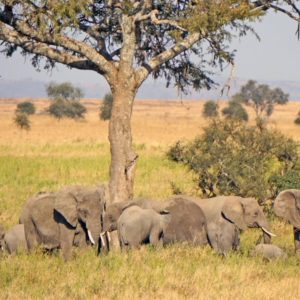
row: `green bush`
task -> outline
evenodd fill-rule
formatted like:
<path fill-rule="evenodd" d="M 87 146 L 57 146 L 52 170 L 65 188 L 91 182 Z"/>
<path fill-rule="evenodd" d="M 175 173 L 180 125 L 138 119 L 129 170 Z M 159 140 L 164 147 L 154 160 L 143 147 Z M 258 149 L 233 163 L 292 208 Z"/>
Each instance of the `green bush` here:
<path fill-rule="evenodd" d="M 82 91 L 78 88 L 73 87 L 71 83 L 66 83 L 58 84 L 51 82 L 46 88 L 47 93 L 49 97 L 53 99 L 52 103 L 47 110 L 48 113 L 58 119 L 65 117 L 67 117 L 75 119 L 84 118 L 84 114 L 88 111 L 79 101 L 79 100 L 83 95 Z"/>
<path fill-rule="evenodd" d="M 64 99 L 60 98 L 54 100 L 47 110 L 49 114 L 57 118 L 57 119 L 61 119 L 63 117 L 67 117 L 75 119 L 82 118 L 84 118 L 84 115 L 87 111 L 85 107 L 81 104 L 77 100 L 67 101 Z"/>
<path fill-rule="evenodd" d="M 26 113 L 27 115 L 31 115 L 35 113 L 36 110 L 34 104 L 32 102 L 28 101 L 23 101 L 25 102 L 18 103 L 17 106 L 16 113 Z"/>
<path fill-rule="evenodd" d="M 294 122 L 296 122 L 294 123 L 300 125 L 300 110 L 298 113 L 298 117 L 296 118 Z"/>
<path fill-rule="evenodd" d="M 272 188 L 272 192 L 273 196 L 276 196 L 279 192 L 284 190 L 287 189 L 300 189 L 300 169 L 298 170 L 291 170 L 287 171 L 284 175 L 274 174 L 274 175 L 270 177 L 269 182 Z"/>
<path fill-rule="evenodd" d="M 23 129 L 27 131 L 29 131 L 31 127 L 30 126 L 30 121 L 29 121 L 27 113 L 21 112 L 16 112 L 14 119 L 14 123 L 22 130 Z"/>
<path fill-rule="evenodd" d="M 100 119 L 106 121 L 104 120 L 109 120 L 111 116 L 111 113 L 113 101 L 113 97 L 111 93 L 106 93 L 108 94 L 105 94 L 102 105 L 100 106 L 100 110 L 99 115 Z"/>
<path fill-rule="evenodd" d="M 181 162 L 189 167 L 196 175 L 196 185 L 202 192 L 204 196 L 212 197 L 218 195 L 236 195 L 248 197 L 254 197 L 261 201 L 268 196 L 271 188 L 269 178 L 275 174 L 284 174 L 295 167 L 298 160 L 297 145 L 293 140 L 287 138 L 277 131 L 267 129 L 262 122 L 255 126 L 248 126 L 239 120 L 211 120 L 209 125 L 204 128 L 204 134 L 185 144 L 178 142 L 170 148 L 167 154 L 170 159 L 177 162 Z"/>
<path fill-rule="evenodd" d="M 228 104 L 229 105 L 222 110 L 222 114 L 228 119 L 232 118 L 236 118 L 240 120 L 247 121 L 248 121 L 248 115 L 246 111 L 240 103 L 235 101 L 229 101 Z"/>
<path fill-rule="evenodd" d="M 203 116 L 207 118 L 211 118 L 219 116 L 218 115 L 218 103 L 217 105 L 216 101 L 210 100 L 204 104 Z"/>

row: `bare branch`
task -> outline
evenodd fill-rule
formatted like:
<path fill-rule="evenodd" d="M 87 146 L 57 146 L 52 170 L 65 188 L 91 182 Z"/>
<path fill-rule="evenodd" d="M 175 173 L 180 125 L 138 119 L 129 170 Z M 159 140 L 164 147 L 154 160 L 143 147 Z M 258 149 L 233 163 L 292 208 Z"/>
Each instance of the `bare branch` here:
<path fill-rule="evenodd" d="M 26 51 L 31 53 L 36 54 L 42 55 L 59 63 L 64 64 L 73 68 L 84 70 L 92 70 L 102 74 L 104 73 L 98 68 L 98 66 L 88 60 L 79 58 L 52 48 L 42 43 L 37 42 L 33 42 L 29 39 L 27 37 L 21 36 L 18 32 L 8 29 L 3 22 L 0 22 L 0 39 L 9 43 L 12 43 L 20 47 Z"/>
<path fill-rule="evenodd" d="M 157 19 L 157 18 L 156 14 L 157 16 L 158 10 L 156 9 L 145 15 L 140 16 L 138 15 L 133 19 L 137 22 L 142 21 L 148 19 L 150 19 L 153 24 L 157 25 L 164 24 L 168 24 L 173 26 L 182 31 L 184 31 L 186 32 L 187 30 L 177 24 L 178 23 L 172 20 L 161 20 Z"/>
<path fill-rule="evenodd" d="M 104 57 L 91 47 L 84 43 L 67 37 L 63 35 L 57 34 L 54 36 L 48 33 L 42 35 L 35 29 L 24 22 L 18 20 L 12 16 L 7 14 L 5 12 L 0 14 L 0 21 L 3 21 L 2 26 L 4 23 L 13 27 L 18 32 L 20 36 L 28 37 L 28 40 L 32 39 L 36 42 L 40 42 L 48 45 L 52 45 L 62 47 L 66 49 L 77 53 L 80 55 L 84 56 L 92 62 L 97 65 L 103 75 L 112 78 L 114 69 L 113 64 L 105 59 Z"/>
<path fill-rule="evenodd" d="M 188 49 L 202 38 L 204 38 L 206 34 L 197 32 L 196 33 L 192 33 L 169 49 L 165 51 L 154 57 L 147 62 L 142 65 L 136 72 L 136 80 L 139 87 L 142 83 L 152 71 L 169 60 L 173 59 L 175 57 Z"/>

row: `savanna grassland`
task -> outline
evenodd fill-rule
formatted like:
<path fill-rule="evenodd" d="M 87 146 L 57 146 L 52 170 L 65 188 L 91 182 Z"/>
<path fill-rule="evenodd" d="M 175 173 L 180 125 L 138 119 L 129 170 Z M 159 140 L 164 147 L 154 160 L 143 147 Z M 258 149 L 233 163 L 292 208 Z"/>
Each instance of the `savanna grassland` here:
<path fill-rule="evenodd" d="M 4 255 L 0 262 L 0 299 L 300 299 L 300 269 L 293 252 L 293 239 L 291 226 L 269 215 L 272 232 L 278 234 L 272 242 L 285 250 L 289 257 L 287 261 L 275 261 L 268 263 L 258 257 L 250 258 L 249 253 L 260 233 L 257 229 L 245 231 L 241 236 L 240 251 L 225 258 L 219 256 L 207 246 L 203 249 L 189 247 L 185 245 L 174 245 L 158 250 L 145 246 L 138 250 L 132 250 L 127 253 L 111 252 L 107 255 L 96 256 L 94 248 L 84 251 L 75 249 L 72 260 L 65 264 L 60 254 L 45 255 L 39 249 L 29 255 L 21 254 L 10 257 Z M 38 109 L 36 115 L 30 117 L 32 129 L 28 132 L 21 132 L 13 123 L 14 111 L 17 103 L 26 99 L 0 99 L 0 222 L 6 230 L 18 222 L 19 213 L 24 202 L 28 197 L 41 190 L 54 191 L 67 184 L 77 184 L 89 185 L 108 180 L 110 160 L 108 138 L 108 122 L 100 121 L 98 115 L 100 100 L 88 99 L 81 101 L 88 107 L 88 113 L 84 122 L 65 119 L 58 121 L 44 114 L 43 109 L 49 105 L 48 99 L 31 99 Z M 132 122 L 132 128 L 134 147 L 140 156 L 136 173 L 135 188 L 135 197 L 143 196 L 159 200 L 172 196 L 172 186 L 178 187 L 182 192 L 196 195 L 193 185 L 193 175 L 185 168 L 166 159 L 165 153 L 169 146 L 179 139 L 190 139 L 201 133 L 201 128 L 208 122 L 202 116 L 203 101 L 172 101 L 136 100 L 134 108 Z M 293 123 L 300 108 L 300 102 L 291 102 L 283 106 L 277 106 L 268 124 L 300 142 L 300 127 Z M 250 122 L 254 120 L 254 113 L 249 108 Z"/>

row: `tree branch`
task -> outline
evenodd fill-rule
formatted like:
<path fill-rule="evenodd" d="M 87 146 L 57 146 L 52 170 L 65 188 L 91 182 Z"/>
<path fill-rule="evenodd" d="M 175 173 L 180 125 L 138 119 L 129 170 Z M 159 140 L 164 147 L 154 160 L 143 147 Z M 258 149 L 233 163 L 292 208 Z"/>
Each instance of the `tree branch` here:
<path fill-rule="evenodd" d="M 20 47 L 26 51 L 35 54 L 42 55 L 59 63 L 61 63 L 70 67 L 83 70 L 92 70 L 97 72 L 103 74 L 97 65 L 86 59 L 82 59 L 60 51 L 52 48 L 42 43 L 37 42 L 33 42 L 29 39 L 27 37 L 21 36 L 18 32 L 8 29 L 3 22 L 0 21 L 0 40 L 6 41 L 6 42 L 14 44 Z"/>
<path fill-rule="evenodd" d="M 138 85 L 139 87 L 142 83 L 152 71 L 169 60 L 173 59 L 175 57 L 183 52 L 187 50 L 194 44 L 202 38 L 204 38 L 206 34 L 197 32 L 189 35 L 181 41 L 175 44 L 174 46 L 167 50 L 154 57 L 147 62 L 144 63 L 136 72 L 135 78 Z"/>
<path fill-rule="evenodd" d="M 6 14 L 5 12 L 0 12 L 0 21 L 2 21 L 2 25 L 4 28 L 6 24 L 13 27 L 18 33 L 20 37 L 21 36 L 27 37 L 34 40 L 32 43 L 38 43 L 40 42 L 46 44 L 45 46 L 50 45 L 58 46 L 63 48 L 67 50 L 75 52 L 82 56 L 84 56 L 96 65 L 101 72 L 108 80 L 112 78 L 114 71 L 114 67 L 112 63 L 108 61 L 100 54 L 95 50 L 86 44 L 82 42 L 72 39 L 60 34 L 55 34 L 54 36 L 48 33 L 42 34 L 32 27 L 31 27 L 26 23 L 16 19 L 11 15 Z"/>

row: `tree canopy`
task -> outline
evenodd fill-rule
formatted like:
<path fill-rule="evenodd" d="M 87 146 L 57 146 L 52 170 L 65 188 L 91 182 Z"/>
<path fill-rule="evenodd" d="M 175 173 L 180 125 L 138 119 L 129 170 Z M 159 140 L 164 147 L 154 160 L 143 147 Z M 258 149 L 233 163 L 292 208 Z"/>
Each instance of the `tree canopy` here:
<path fill-rule="evenodd" d="M 119 201 L 133 198 L 133 182 L 138 155 L 133 151 L 130 123 L 134 98 L 140 86 L 150 74 L 155 78 L 164 77 L 169 85 L 173 83 L 184 92 L 190 86 L 195 89 L 210 88 L 214 83 L 210 69 L 217 66 L 223 68 L 224 64 L 233 63 L 234 55 L 226 48 L 234 33 L 240 37 L 252 30 L 249 24 L 264 14 L 265 9 L 270 8 L 271 0 L 259 0 L 251 2 L 247 0 L 183 0 L 174 1 L 93 0 L 0 0 L 0 29 L 1 51 L 10 57 L 19 47 L 24 55 L 31 54 L 32 64 L 39 69 L 43 67 L 48 69 L 59 63 L 81 70 L 92 70 L 103 76 L 110 86 L 114 101 L 109 126 L 109 137 L 111 154 L 110 179 L 110 187 L 111 201 Z"/>
<path fill-rule="evenodd" d="M 240 102 L 252 107 L 255 111 L 257 117 L 261 117 L 265 113 L 268 117 L 273 113 L 274 105 L 279 104 L 284 104 L 288 102 L 289 95 L 285 93 L 279 88 L 270 89 L 268 85 L 264 84 L 257 84 L 257 82 L 253 80 L 249 80 L 245 85 L 241 87 L 240 92 L 236 93 L 232 98 L 233 102 Z"/>

